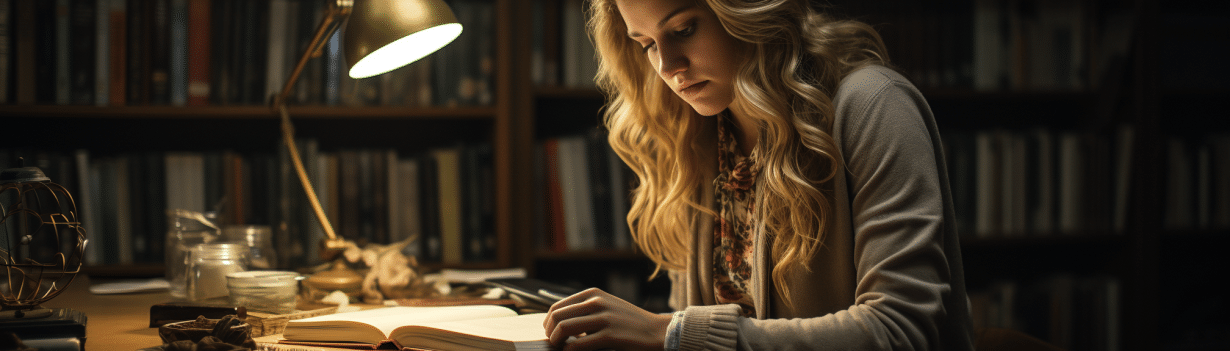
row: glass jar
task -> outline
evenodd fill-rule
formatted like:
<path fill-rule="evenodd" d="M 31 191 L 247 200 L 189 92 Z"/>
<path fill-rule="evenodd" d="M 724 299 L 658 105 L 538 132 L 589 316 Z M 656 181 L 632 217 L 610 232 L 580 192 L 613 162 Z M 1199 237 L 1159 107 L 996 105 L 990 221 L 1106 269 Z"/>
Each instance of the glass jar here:
<path fill-rule="evenodd" d="M 264 225 L 231 225 L 223 227 L 222 232 L 224 241 L 244 243 L 248 248 L 248 255 L 249 269 L 254 270 L 271 270 L 277 267 L 278 262 L 276 253 L 273 248 L 272 241 L 272 232 L 270 226 Z"/>
<path fill-rule="evenodd" d="M 247 271 L 227 274 L 227 282 L 230 293 L 230 303 L 235 306 L 244 306 L 250 311 L 256 311 L 277 314 L 286 314 L 294 312 L 296 308 L 296 299 L 300 277 L 299 273 L 287 271 Z"/>
<path fill-rule="evenodd" d="M 247 271 L 247 245 L 241 243 L 223 242 L 196 245 L 191 254 L 192 258 L 189 264 L 189 275 L 187 280 L 188 300 L 199 301 L 211 298 L 228 296 L 227 280 L 226 276 L 231 273 Z"/>
<path fill-rule="evenodd" d="M 199 245 L 218 241 L 220 233 L 218 227 L 214 224 L 215 216 L 209 212 L 204 213 L 179 209 L 169 209 L 166 214 L 168 218 L 168 227 L 165 244 L 165 256 L 166 278 L 170 283 L 170 295 L 177 300 L 189 299 L 188 276 L 192 274 L 189 267 L 192 259 L 192 251 Z"/>

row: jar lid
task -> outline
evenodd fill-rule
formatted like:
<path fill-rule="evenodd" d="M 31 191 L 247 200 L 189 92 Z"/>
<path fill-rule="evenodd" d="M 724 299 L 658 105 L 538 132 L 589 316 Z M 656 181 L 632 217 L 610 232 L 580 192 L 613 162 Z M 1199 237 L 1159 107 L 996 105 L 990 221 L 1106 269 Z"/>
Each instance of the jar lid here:
<path fill-rule="evenodd" d="M 243 272 L 234 272 L 226 275 L 229 287 L 256 287 L 263 286 L 267 287 L 276 286 L 281 286 L 291 284 L 297 284 L 297 281 L 303 278 L 298 272 L 286 271 L 245 271 Z"/>
<path fill-rule="evenodd" d="M 223 259 L 240 258 L 245 256 L 245 252 L 248 250 L 246 245 L 235 243 L 224 242 L 222 243 L 215 243 L 201 244 L 197 245 L 193 251 L 194 257 L 200 259 Z"/>

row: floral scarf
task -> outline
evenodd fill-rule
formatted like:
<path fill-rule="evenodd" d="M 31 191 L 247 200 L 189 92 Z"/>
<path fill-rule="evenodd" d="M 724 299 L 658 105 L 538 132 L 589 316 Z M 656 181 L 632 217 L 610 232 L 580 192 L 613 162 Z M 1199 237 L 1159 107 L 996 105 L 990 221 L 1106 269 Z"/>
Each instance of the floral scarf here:
<path fill-rule="evenodd" d="M 756 311 L 750 294 L 751 266 L 753 257 L 755 220 L 754 216 L 755 182 L 761 168 L 755 161 L 756 151 L 747 157 L 740 155 L 736 138 L 730 131 L 733 127 L 728 117 L 723 115 L 718 121 L 718 147 L 719 173 L 714 182 L 716 198 L 720 208 L 714 228 L 713 253 L 714 286 L 717 303 L 741 305 L 743 316 L 753 316 Z"/>

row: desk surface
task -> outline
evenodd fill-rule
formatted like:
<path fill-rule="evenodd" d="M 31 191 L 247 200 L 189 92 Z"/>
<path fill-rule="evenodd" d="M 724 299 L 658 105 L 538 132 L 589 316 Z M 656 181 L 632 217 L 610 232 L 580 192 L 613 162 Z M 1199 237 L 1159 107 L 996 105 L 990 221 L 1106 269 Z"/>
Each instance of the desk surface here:
<path fill-rule="evenodd" d="M 87 316 L 86 329 L 86 350 L 105 350 L 128 351 L 161 345 L 162 343 L 157 333 L 157 328 L 149 328 L 149 310 L 151 305 L 172 300 L 167 291 L 109 295 L 96 295 L 89 292 L 90 280 L 86 277 L 78 277 L 58 296 L 42 305 L 48 308 L 69 308 L 83 312 Z"/>
<path fill-rule="evenodd" d="M 163 344 L 157 333 L 157 328 L 149 328 L 149 317 L 150 307 L 155 304 L 172 301 L 170 294 L 166 291 L 105 295 L 97 295 L 90 292 L 89 287 L 92 282 L 88 277 L 78 277 L 58 296 L 42 305 L 47 308 L 69 308 L 83 312 L 87 317 L 85 350 L 124 351 L 131 351 L 158 346 Z M 370 308 L 381 307 L 376 305 L 357 304 L 362 308 Z M 265 341 L 276 341 L 278 337 L 274 337 Z M 108 282 L 114 280 L 101 280 L 96 282 Z"/>

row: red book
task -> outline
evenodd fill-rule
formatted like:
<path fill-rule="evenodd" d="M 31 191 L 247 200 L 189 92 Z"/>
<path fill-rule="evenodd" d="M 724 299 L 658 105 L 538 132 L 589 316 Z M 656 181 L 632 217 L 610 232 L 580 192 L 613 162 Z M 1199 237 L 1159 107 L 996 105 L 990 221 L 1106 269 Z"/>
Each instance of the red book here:
<path fill-rule="evenodd" d="M 558 139 L 549 139 L 544 142 L 546 173 L 546 207 L 547 215 L 546 219 L 547 237 L 548 248 L 553 252 L 563 252 L 568 251 L 564 219 L 563 194 L 559 177 Z"/>
<path fill-rule="evenodd" d="M 209 104 L 210 96 L 210 51 L 211 43 L 210 32 L 211 0 L 189 0 L 188 7 L 188 27 L 187 31 L 188 51 L 188 85 L 187 89 L 189 106 L 203 106 Z"/>
<path fill-rule="evenodd" d="M 108 60 L 109 68 L 109 106 L 124 106 L 126 101 L 127 59 L 127 9 L 125 1 L 111 0 L 107 9 L 109 21 L 109 52 L 110 56 Z"/>

